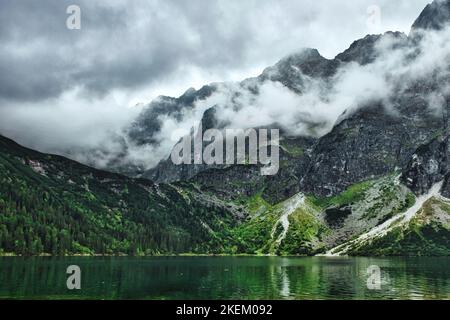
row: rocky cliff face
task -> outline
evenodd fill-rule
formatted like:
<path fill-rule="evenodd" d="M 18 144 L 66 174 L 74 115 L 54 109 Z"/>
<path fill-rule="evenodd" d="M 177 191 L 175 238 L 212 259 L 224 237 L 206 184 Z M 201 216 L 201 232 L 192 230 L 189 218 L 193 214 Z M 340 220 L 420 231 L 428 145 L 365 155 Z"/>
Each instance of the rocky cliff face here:
<path fill-rule="evenodd" d="M 328 134 L 314 138 L 297 137 L 283 140 L 290 147 L 282 148 L 281 158 L 282 166 L 279 173 L 271 178 L 258 176 L 258 168 L 254 166 L 231 166 L 224 168 L 199 168 L 181 177 L 190 179 L 204 192 L 209 192 L 234 201 L 257 198 L 266 203 L 261 207 L 270 221 L 277 204 L 286 201 L 297 194 L 306 194 L 323 200 L 299 207 L 287 220 L 294 224 L 296 219 L 308 219 L 316 235 L 310 241 L 315 250 L 321 246 L 328 248 L 350 241 L 344 252 L 355 254 L 369 252 L 376 253 L 380 244 L 390 237 L 420 251 L 430 247 L 431 252 L 440 253 L 446 252 L 445 244 L 449 237 L 448 232 L 447 200 L 438 199 L 437 194 L 450 198 L 450 185 L 448 137 L 447 133 L 449 108 L 444 90 L 449 61 L 444 58 L 436 70 L 426 76 L 402 77 L 392 84 L 392 96 L 381 99 L 368 99 L 362 104 L 349 109 L 342 115 Z M 413 32 L 410 37 L 400 33 L 389 32 L 383 35 L 371 35 L 356 41 L 344 52 L 329 60 L 321 57 L 317 50 L 307 50 L 299 54 L 287 57 L 274 66 L 266 69 L 260 77 L 242 82 L 252 86 L 252 92 L 257 96 L 259 84 L 269 81 L 278 82 L 296 94 L 301 95 L 306 91 L 310 81 L 320 79 L 324 85 L 325 91 L 332 87 L 332 82 L 340 71 L 352 64 L 367 66 L 383 61 L 378 47 L 390 41 L 393 55 L 399 48 L 408 52 L 403 63 L 414 64 L 424 50 L 432 50 L 420 45 L 421 37 L 416 36 L 418 31 L 425 32 L 442 30 L 450 21 L 450 1 L 436 1 L 426 7 L 412 27 Z M 284 238 L 278 244 L 273 237 L 267 239 L 266 250 L 286 250 L 300 231 L 295 228 L 284 233 Z M 418 226 L 425 236 L 434 230 L 430 242 L 418 243 L 410 229 Z M 170 179 L 177 180 L 176 168 L 166 162 L 156 168 L 170 174 Z M 431 108 L 430 98 L 436 92 L 444 98 L 437 108 Z M 402 248 L 389 248 L 382 252 L 393 254 L 406 253 Z M 376 181 L 367 188 L 353 193 L 366 181 Z M 396 229 L 390 224 L 396 220 L 403 221 L 400 228 Z M 360 243 L 354 243 L 349 240 L 359 235 L 364 238 Z M 429 212 L 426 219 L 415 213 L 420 210 Z M 250 225 L 262 218 L 259 214 L 250 220 Z M 392 180 L 392 176 L 401 174 L 399 180 Z M 328 232 L 328 236 L 320 235 L 319 231 Z M 416 196 L 415 201 L 410 189 Z M 442 240 L 433 240 L 435 236 Z"/>
<path fill-rule="evenodd" d="M 427 107 L 421 99 L 404 99 L 403 103 L 411 109 L 415 107 L 422 110 L 422 114 L 418 116 L 407 114 L 399 114 L 393 115 L 386 111 L 382 104 L 376 104 L 360 109 L 355 113 L 341 122 L 328 134 L 321 138 L 313 150 L 311 165 L 301 183 L 303 190 L 322 196 L 332 196 L 341 192 L 351 185 L 364 180 L 382 176 L 405 166 L 416 149 L 421 145 L 428 142 L 433 136 L 442 129 L 442 120 L 427 111 Z"/>
<path fill-rule="evenodd" d="M 188 89 L 183 95 L 177 98 L 162 96 L 148 105 L 127 131 L 129 138 L 138 145 L 149 144 L 155 144 L 159 142 L 155 137 L 155 134 L 160 131 L 163 119 L 163 116 L 170 116 L 176 119 L 181 119 L 184 110 L 193 108 L 198 100 L 203 100 L 212 95 L 217 88 L 214 85 L 204 86 L 204 87 L 197 91 L 192 88 Z"/>
<path fill-rule="evenodd" d="M 223 168 L 218 168 L 203 170 L 194 176 L 189 180 L 199 185 L 202 191 L 211 192 L 229 200 L 236 200 L 246 197 L 252 197 L 260 193 L 267 203 L 276 204 L 287 199 L 300 192 L 300 187 L 299 182 L 311 161 L 310 152 L 316 140 L 312 138 L 286 138 L 281 141 L 280 162 L 280 168 L 278 174 L 271 176 L 262 176 L 260 172 L 262 166 L 256 165 L 234 165 Z"/>
<path fill-rule="evenodd" d="M 335 60 L 346 63 L 355 62 L 361 65 L 366 65 L 374 62 L 378 58 L 378 53 L 376 47 L 377 43 L 378 43 L 387 37 L 404 40 L 406 43 L 407 37 L 404 33 L 398 32 L 388 32 L 382 35 L 368 35 L 362 39 L 357 40 L 345 51 L 337 55 Z"/>
<path fill-rule="evenodd" d="M 356 63 L 364 65 L 374 62 L 377 56 L 376 44 L 388 38 L 401 40 L 407 42 L 405 34 L 389 32 L 383 35 L 369 36 L 355 42 L 345 51 L 332 60 L 328 60 L 321 56 L 317 50 L 307 49 L 299 53 L 286 57 L 272 67 L 267 68 L 259 77 L 245 80 L 238 85 L 238 91 L 229 94 L 239 96 L 239 90 L 245 90 L 255 97 L 259 94 L 260 87 L 266 83 L 277 83 L 281 84 L 292 92 L 301 96 L 314 81 L 320 81 L 324 94 L 332 88 L 334 78 L 339 70 L 351 63 Z M 142 177 L 147 177 L 157 182 L 168 182 L 189 179 L 210 167 L 201 165 L 185 166 L 172 166 L 170 159 L 162 161 L 158 166 L 144 173 Z M 135 130 L 143 135 L 148 133 L 150 141 L 158 127 L 154 122 L 154 118 L 159 114 L 158 108 L 151 107 L 140 116 L 141 124 L 135 123 Z M 215 127 L 220 128 L 226 127 L 226 124 L 219 122 L 211 112 L 207 111 L 204 116 L 202 122 L 215 123 Z M 315 127 L 321 127 L 321 123 L 308 122 L 307 118 L 302 120 L 312 129 L 310 137 L 314 137 Z M 187 107 L 175 107 L 171 105 L 169 110 L 175 109 L 180 110 Z M 153 123 L 150 127 L 155 129 L 149 131 L 147 123 Z M 231 107 L 237 109 L 243 107 L 237 104 Z M 302 144 L 293 148 L 303 149 Z M 292 162 L 287 166 L 296 166 Z"/>
<path fill-rule="evenodd" d="M 252 177 L 251 181 L 263 180 L 261 189 L 270 190 L 277 201 L 301 191 L 323 197 L 333 196 L 342 192 L 351 185 L 366 180 L 384 176 L 406 166 L 414 152 L 442 130 L 444 126 L 442 115 L 429 107 L 428 95 L 441 85 L 435 78 L 426 79 L 406 80 L 394 91 L 394 95 L 388 100 L 369 100 L 354 108 L 347 110 L 328 134 L 318 138 L 307 138 L 290 140 L 291 148 L 305 151 L 302 158 L 290 157 L 287 152 L 282 155 L 282 169 L 277 176 L 269 178 Z M 315 50 L 307 50 L 301 54 L 288 57 L 273 67 L 266 69 L 256 82 L 273 81 L 281 83 L 295 93 L 301 95 L 307 80 L 312 78 L 319 79 L 328 84 L 340 69 L 351 63 L 362 65 L 369 65 L 377 61 L 378 57 L 377 45 L 382 41 L 395 39 L 393 50 L 399 47 L 414 48 L 417 44 L 410 42 L 406 35 L 399 33 L 388 33 L 377 36 L 368 36 L 353 43 L 350 48 L 332 60 L 325 59 Z M 190 179 L 195 179 L 198 174 L 212 168 L 208 166 L 176 166 L 167 160 L 143 175 L 159 182 L 166 182 Z M 196 178 L 210 187 L 216 175 L 220 176 L 221 189 L 227 189 L 226 181 L 237 181 L 245 169 L 227 168 L 225 172 L 204 173 Z M 210 119 L 213 115 L 206 113 L 205 117 L 213 126 L 218 124 Z M 244 192 L 255 191 L 253 186 Z M 303 145 L 306 140 L 314 142 Z M 443 110 L 447 110 L 448 106 L 442 106 Z M 257 170 L 248 169 L 256 174 Z M 232 190 L 232 182 L 228 187 Z M 414 55 L 409 58 L 414 61 Z M 241 188 L 245 189 L 245 182 Z"/>
<path fill-rule="evenodd" d="M 430 142 L 419 147 L 413 155 L 402 176 L 402 181 L 413 191 L 417 194 L 420 195 L 427 193 L 432 187 L 436 183 L 444 180 L 449 172 L 449 159 L 450 151 L 448 141 L 448 136 L 443 137 L 439 136 Z"/>
<path fill-rule="evenodd" d="M 341 61 L 335 59 L 329 60 L 321 56 L 319 52 L 315 49 L 306 49 L 299 53 L 288 56 L 280 61 L 275 65 L 264 70 L 263 74 L 257 78 L 262 82 L 267 81 L 279 82 L 294 92 L 299 94 L 303 93 L 307 82 L 308 78 L 329 80 L 336 72 Z"/>
<path fill-rule="evenodd" d="M 411 30 L 439 30 L 443 28 L 450 20 L 450 1 L 446 0 L 437 0 L 432 3 L 426 6 L 426 7 L 414 23 Z"/>

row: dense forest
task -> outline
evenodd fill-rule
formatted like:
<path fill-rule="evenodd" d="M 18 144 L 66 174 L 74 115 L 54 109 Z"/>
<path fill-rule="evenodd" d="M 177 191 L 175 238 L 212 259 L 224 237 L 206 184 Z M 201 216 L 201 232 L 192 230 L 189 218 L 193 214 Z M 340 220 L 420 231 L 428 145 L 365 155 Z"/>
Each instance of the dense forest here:
<path fill-rule="evenodd" d="M 135 180 L 118 175 L 93 169 L 61 157 L 41 154 L 21 147 L 8 139 L 0 138 L 0 252 L 33 255 L 46 253 L 54 255 L 77 254 L 162 254 L 187 252 L 200 253 L 216 253 L 223 252 L 225 247 L 230 247 L 228 229 L 235 221 L 228 210 L 219 203 L 208 203 L 202 199 L 196 199 L 194 189 L 190 190 L 186 185 L 182 190 L 176 186 L 162 185 L 158 186 L 146 180 Z M 220 229 L 220 233 L 213 232 Z"/>

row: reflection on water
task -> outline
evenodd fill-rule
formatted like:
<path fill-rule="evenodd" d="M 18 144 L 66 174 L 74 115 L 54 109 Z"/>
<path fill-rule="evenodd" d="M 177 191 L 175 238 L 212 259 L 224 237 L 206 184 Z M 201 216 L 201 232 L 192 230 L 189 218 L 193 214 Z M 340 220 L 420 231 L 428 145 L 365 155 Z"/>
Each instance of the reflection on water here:
<path fill-rule="evenodd" d="M 306 258 L 284 257 L 147 257 L 143 258 L 121 257 L 89 257 L 57 258 L 41 257 L 37 258 L 4 257 L 0 259 L 0 298 L 43 298 L 58 299 L 63 298 L 112 299 L 450 299 L 450 258 L 330 258 L 320 257 Z M 66 288 L 66 267 L 74 264 L 80 266 L 82 273 L 82 290 L 71 291 Z M 367 285 L 367 268 L 374 264 L 381 268 L 381 290 L 368 290 Z"/>

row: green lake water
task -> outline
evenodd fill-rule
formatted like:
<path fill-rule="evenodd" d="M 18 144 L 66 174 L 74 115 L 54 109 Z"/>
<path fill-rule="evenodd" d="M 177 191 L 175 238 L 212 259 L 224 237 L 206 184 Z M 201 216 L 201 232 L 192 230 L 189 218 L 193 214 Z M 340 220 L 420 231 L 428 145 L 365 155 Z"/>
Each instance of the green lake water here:
<path fill-rule="evenodd" d="M 94 257 L 67 257 L 63 258 L 41 257 L 28 258 L 18 257 L 0 257 L 0 299 L 450 299 L 450 258 L 367 258 L 287 257 Z M 66 285 L 67 275 L 66 270 L 69 265 L 78 265 L 81 270 L 81 290 L 69 290 Z M 381 270 L 381 290 L 370 290 L 367 286 L 368 275 L 367 268 L 373 265 L 379 266 Z"/>

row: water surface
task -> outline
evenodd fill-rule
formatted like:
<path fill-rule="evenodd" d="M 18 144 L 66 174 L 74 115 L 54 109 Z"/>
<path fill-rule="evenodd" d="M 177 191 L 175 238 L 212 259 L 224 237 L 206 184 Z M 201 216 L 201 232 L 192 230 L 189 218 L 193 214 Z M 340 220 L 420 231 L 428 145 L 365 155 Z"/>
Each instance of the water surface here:
<path fill-rule="evenodd" d="M 290 257 L 141 257 L 67 257 L 63 258 L 41 257 L 28 258 L 20 257 L 0 257 L 0 299 L 210 299 L 450 299 L 450 258 L 342 258 L 308 257 L 304 258 Z M 78 265 L 81 269 L 81 290 L 68 290 L 66 286 L 67 275 L 66 268 L 70 265 Z M 381 268 L 381 290 L 369 290 L 367 286 L 368 275 L 367 268 L 375 264 Z"/>

